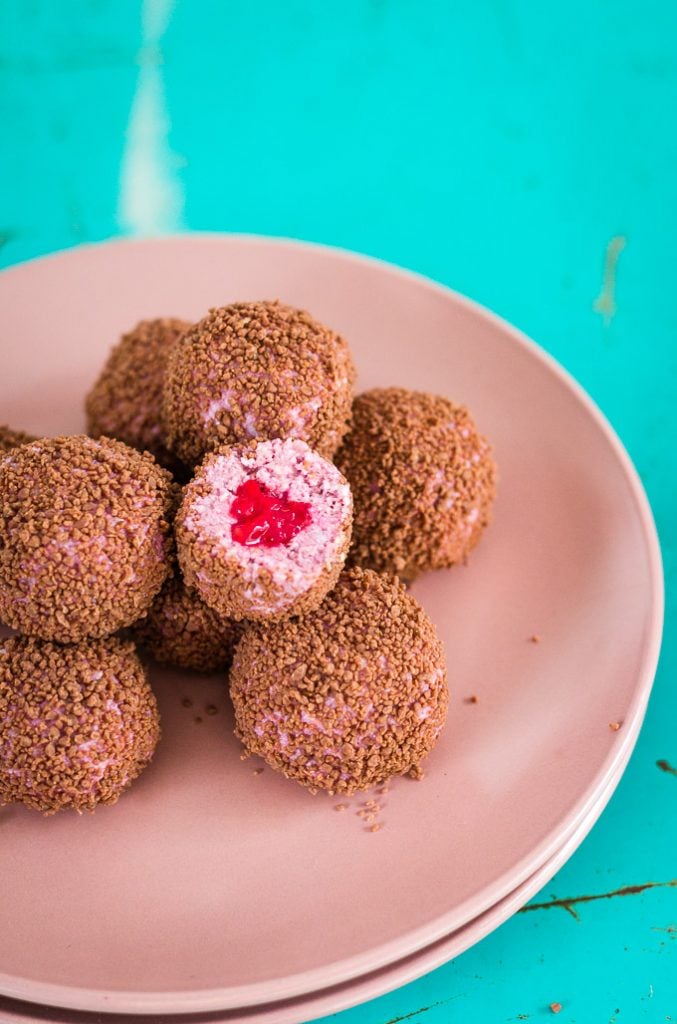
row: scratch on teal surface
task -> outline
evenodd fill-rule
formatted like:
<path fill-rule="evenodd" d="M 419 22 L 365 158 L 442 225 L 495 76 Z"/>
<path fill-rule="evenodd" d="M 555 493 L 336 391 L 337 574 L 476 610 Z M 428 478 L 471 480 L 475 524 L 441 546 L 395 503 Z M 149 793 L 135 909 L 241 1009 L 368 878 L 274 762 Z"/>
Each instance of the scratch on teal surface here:
<path fill-rule="evenodd" d="M 385 1024 L 400 1024 L 400 1022 L 408 1020 L 418 1015 L 426 1013 L 435 1008 L 446 1004 L 452 1001 L 452 999 L 435 1002 L 425 1007 L 420 1008 L 407 1014 L 389 1019 Z"/>
<path fill-rule="evenodd" d="M 593 304 L 594 311 L 602 315 L 604 324 L 607 328 L 610 325 L 617 311 L 615 298 L 616 286 L 616 270 L 619 257 L 626 245 L 626 239 L 622 236 L 615 236 L 608 244 L 606 251 L 603 276 L 603 282 L 601 292 Z"/>
<path fill-rule="evenodd" d="M 528 904 L 520 909 L 519 913 L 560 907 L 570 913 L 578 921 L 580 916 L 573 908 L 575 904 L 584 903 L 624 896 L 636 895 L 655 888 L 677 888 L 677 879 L 664 882 L 649 882 L 638 885 L 628 885 L 606 893 L 586 895 L 576 897 L 557 899 L 545 902 Z"/>

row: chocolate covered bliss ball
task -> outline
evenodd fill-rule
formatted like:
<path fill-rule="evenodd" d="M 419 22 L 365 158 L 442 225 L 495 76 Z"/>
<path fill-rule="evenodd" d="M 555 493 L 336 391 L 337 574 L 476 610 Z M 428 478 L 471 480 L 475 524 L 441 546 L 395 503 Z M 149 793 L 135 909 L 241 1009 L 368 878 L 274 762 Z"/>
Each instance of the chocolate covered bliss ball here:
<path fill-rule="evenodd" d="M 355 373 L 348 345 L 338 334 L 313 319 L 308 313 L 276 302 L 240 302 L 213 310 L 183 335 L 170 353 L 164 388 L 163 417 L 169 446 L 183 462 L 193 465 L 207 452 L 225 444 L 230 445 L 261 439 L 297 437 L 327 457 L 332 457 L 348 426 Z"/>
<path fill-rule="evenodd" d="M 462 560 L 477 543 L 489 520 L 495 493 L 495 466 L 489 444 L 479 433 L 468 410 L 440 396 L 398 388 L 370 390 L 354 399 L 352 426 L 334 460 L 351 485 L 354 502 L 353 542 L 348 562 L 397 575 L 409 582 L 424 571 L 451 566 Z"/>
<path fill-rule="evenodd" d="M 170 351 L 177 340 L 190 326 L 188 322 L 173 318 L 160 318 L 140 322 L 113 347 L 100 374 L 85 400 L 88 433 L 94 438 L 103 435 L 115 438 L 137 449 L 150 451 L 161 464 L 172 468 L 174 460 L 165 446 L 161 418 L 162 395 L 166 366 Z"/>
<path fill-rule="evenodd" d="M 135 640 L 146 648 L 159 663 L 206 673 L 229 669 L 235 645 L 242 632 L 242 626 L 234 621 L 222 618 L 203 601 L 195 590 L 184 583 L 177 566 L 176 573 L 168 579 L 145 616 L 134 625 L 132 631 Z"/>
<path fill-rule="evenodd" d="M 0 423 L 0 456 L 4 452 L 10 452 L 15 447 L 19 447 L 23 444 L 28 444 L 38 439 L 31 434 L 27 434 L 22 430 L 14 430 Z"/>
<path fill-rule="evenodd" d="M 169 473 L 159 468 L 151 456 L 104 437 L 96 441 L 81 435 L 40 440 L 17 448 L 0 457 L 0 621 L 28 635 L 64 642 L 108 635 L 136 620 L 146 611 L 169 573 L 168 545 L 169 517 L 174 491 Z"/>
<path fill-rule="evenodd" d="M 0 425 L 0 455 L 24 444 L 30 443 L 37 438 L 22 431 L 16 431 L 5 425 Z"/>
<path fill-rule="evenodd" d="M 435 744 L 445 722 L 448 700 L 443 648 L 429 617 L 396 578 L 357 568 L 345 571 L 318 609 L 304 616 L 273 624 L 260 623 L 248 628 L 237 648 L 230 677 L 231 694 L 235 708 L 236 732 L 249 753 L 260 755 L 273 768 L 311 789 L 348 794 L 418 768 Z"/>
<path fill-rule="evenodd" d="M 0 804 L 17 802 L 48 814 L 65 809 L 92 810 L 99 804 L 112 804 L 151 761 L 160 733 L 156 701 L 132 644 L 116 638 L 83 641 L 77 645 L 62 645 L 25 637 L 0 640 Z"/>

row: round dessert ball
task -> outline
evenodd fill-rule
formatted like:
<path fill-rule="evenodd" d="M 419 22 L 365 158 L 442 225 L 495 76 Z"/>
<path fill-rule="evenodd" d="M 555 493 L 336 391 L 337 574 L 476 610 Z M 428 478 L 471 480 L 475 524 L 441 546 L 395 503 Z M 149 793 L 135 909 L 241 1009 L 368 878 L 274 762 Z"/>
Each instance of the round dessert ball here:
<path fill-rule="evenodd" d="M 235 645 L 242 632 L 242 627 L 231 620 L 223 619 L 204 603 L 195 590 L 185 585 L 177 571 L 165 584 L 145 617 L 133 626 L 133 635 L 137 642 L 147 648 L 157 662 L 206 673 L 229 669 Z"/>
<path fill-rule="evenodd" d="M 160 733 L 157 704 L 132 643 L 115 638 L 98 639 L 65 646 L 26 637 L 0 640 L 0 804 L 17 802 L 48 814 L 65 809 L 92 810 L 99 804 L 112 804 L 151 761 Z"/>
<path fill-rule="evenodd" d="M 223 449 L 207 456 L 186 488 L 175 526 L 178 557 L 185 580 L 221 618 L 240 620 L 284 617 L 314 609 L 334 584 L 342 568 L 351 539 L 352 501 L 349 486 L 336 467 L 298 439 L 276 439 Z"/>
<path fill-rule="evenodd" d="M 15 431 L 5 425 L 0 425 L 0 455 L 24 444 L 31 442 L 37 438 L 22 431 Z"/>
<path fill-rule="evenodd" d="M 95 438 L 104 435 L 115 438 L 139 450 L 149 450 L 162 465 L 172 468 L 175 461 L 165 446 L 161 421 L 162 394 L 166 367 L 169 354 L 176 341 L 191 325 L 187 322 L 172 317 L 141 321 L 114 346 L 97 380 L 85 400 L 88 433 Z"/>
<path fill-rule="evenodd" d="M 354 503 L 353 543 L 348 562 L 379 571 L 396 573 L 407 582 L 425 571 L 447 567 L 465 559 L 488 524 L 495 493 L 495 466 L 489 444 L 479 433 L 467 409 L 439 396 L 399 388 L 374 389 L 357 397 L 353 405 L 353 425 L 334 461 L 350 482 Z"/>
<path fill-rule="evenodd" d="M 208 451 L 218 447 L 262 439 L 296 437 L 304 440 L 328 458 L 332 456 L 345 432 L 349 421 L 355 372 L 347 343 L 337 334 L 313 319 L 307 312 L 274 302 L 249 302 L 215 309 L 183 335 L 170 354 L 165 381 L 163 415 L 169 447 L 185 462 L 192 465 Z"/>
<path fill-rule="evenodd" d="M 343 572 L 335 588 L 315 612 L 277 624 L 260 623 L 247 629 L 236 651 L 229 682 L 236 715 L 236 733 L 249 753 L 261 755 L 270 766 L 312 790 L 323 789 L 333 793 L 352 793 L 400 774 L 417 771 L 439 737 L 447 714 L 448 694 L 442 645 L 429 618 L 396 578 L 357 568 Z"/>
<path fill-rule="evenodd" d="M 169 473 L 160 469 L 149 454 L 138 452 L 114 440 L 102 438 L 97 441 L 82 435 L 41 440 L 15 449 L 0 459 L 0 620 L 20 632 L 48 640 L 74 643 L 86 637 L 102 637 L 134 622 L 147 610 L 169 573 L 169 516 L 174 490 Z"/>

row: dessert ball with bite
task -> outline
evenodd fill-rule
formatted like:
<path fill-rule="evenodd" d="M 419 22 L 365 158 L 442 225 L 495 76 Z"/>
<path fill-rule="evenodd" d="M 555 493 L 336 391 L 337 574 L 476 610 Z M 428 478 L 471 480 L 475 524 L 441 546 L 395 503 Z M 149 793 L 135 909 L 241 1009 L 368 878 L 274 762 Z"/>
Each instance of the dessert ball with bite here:
<path fill-rule="evenodd" d="M 169 473 L 159 468 L 151 456 L 104 437 L 96 441 L 84 435 L 41 440 L 16 448 L 0 459 L 0 621 L 28 635 L 61 642 L 75 642 L 86 637 L 102 637 L 134 622 L 147 610 L 169 573 L 168 542 L 170 509 L 175 491 Z"/>
<path fill-rule="evenodd" d="M 221 450 L 207 456 L 185 489 L 175 527 L 178 555 L 184 579 L 219 616 L 228 619 L 269 619 L 304 613 L 317 606 L 334 584 L 342 568 L 350 542 L 352 514 L 351 490 L 337 468 L 299 439 L 275 439 Z"/>
<path fill-rule="evenodd" d="M 161 318 L 140 322 L 113 347 L 99 376 L 86 398 L 87 431 L 92 437 L 110 436 L 140 450 L 149 450 L 162 465 L 172 468 L 175 460 L 165 447 L 161 422 L 161 407 L 165 371 L 170 351 L 177 340 L 190 326 L 188 322 L 173 318 Z"/>
<path fill-rule="evenodd" d="M 334 460 L 350 483 L 354 501 L 353 543 L 348 562 L 379 571 L 396 573 L 408 582 L 424 571 L 452 566 L 463 559 L 477 543 L 489 521 L 495 493 L 495 466 L 489 444 L 479 433 L 468 410 L 442 397 L 400 388 L 374 389 L 355 398 L 352 427 Z"/>
<path fill-rule="evenodd" d="M 222 618 L 202 600 L 195 590 L 185 585 L 177 568 L 176 572 L 164 585 L 145 617 L 135 624 L 132 631 L 137 642 L 145 647 L 159 663 L 206 673 L 229 669 L 235 645 L 242 631 L 242 626 L 234 621 Z"/>
<path fill-rule="evenodd" d="M 65 809 L 92 810 L 99 804 L 112 804 L 150 762 L 160 735 L 157 704 L 132 643 L 115 638 L 92 640 L 65 646 L 25 637 L 0 640 L 0 804 L 18 802 L 48 814 Z"/>
<path fill-rule="evenodd" d="M 236 733 L 249 753 L 261 755 L 271 767 L 309 788 L 349 794 L 403 773 L 418 771 L 422 759 L 430 753 L 442 729 L 447 712 L 448 694 L 442 645 L 429 618 L 396 578 L 357 568 L 343 572 L 335 588 L 313 613 L 281 623 L 260 623 L 249 628 L 237 648 L 230 677 L 231 694 L 235 708 Z"/>
<path fill-rule="evenodd" d="M 13 430 L 5 425 L 0 425 L 0 455 L 24 444 L 30 443 L 37 438 L 22 431 Z"/>
<path fill-rule="evenodd" d="M 313 319 L 307 312 L 274 302 L 243 302 L 215 309 L 183 335 L 170 354 L 165 381 L 163 415 L 169 447 L 187 464 L 195 464 L 205 453 L 225 444 L 232 445 L 256 439 L 299 437 L 328 458 L 332 456 L 348 426 L 355 373 L 348 345 L 339 335 Z"/>

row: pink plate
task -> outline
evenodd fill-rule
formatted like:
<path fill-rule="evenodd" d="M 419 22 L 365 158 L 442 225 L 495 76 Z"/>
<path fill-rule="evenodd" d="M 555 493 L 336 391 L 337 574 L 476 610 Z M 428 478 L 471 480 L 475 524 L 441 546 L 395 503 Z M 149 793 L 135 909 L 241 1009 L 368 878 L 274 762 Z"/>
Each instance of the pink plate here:
<path fill-rule="evenodd" d="M 139 318 L 157 315 L 197 317 L 211 306 L 241 298 L 276 297 L 304 306 L 346 335 L 354 349 L 362 387 L 395 383 L 436 391 L 468 404 L 495 447 L 501 478 L 495 521 L 467 568 L 429 576 L 414 587 L 445 639 L 453 697 L 449 724 L 420 784 L 404 780 L 392 787 L 376 835 L 363 830 L 355 798 L 346 812 L 334 813 L 330 798 L 310 796 L 298 787 L 239 758 L 221 681 L 154 672 L 164 718 L 164 739 L 154 764 L 119 804 L 90 816 L 43 819 L 20 808 L 0 810 L 0 903 L 0 992 L 10 997 L 70 1008 L 138 1013 L 191 1013 L 258 1005 L 337 985 L 395 962 L 451 934 L 512 892 L 560 850 L 588 818 L 630 751 L 650 692 L 660 641 L 663 596 L 660 557 L 650 510 L 631 464 L 609 427 L 579 387 L 538 348 L 502 321 L 444 288 L 384 264 L 329 249 L 266 239 L 190 236 L 85 247 L 0 274 L 4 334 L 0 410 L 10 425 L 48 434 L 82 429 L 81 400 L 111 343 Z M 220 714 L 203 715 L 210 701 Z"/>
<path fill-rule="evenodd" d="M 596 804 L 563 845 L 529 878 L 509 894 L 478 917 L 451 934 L 398 961 L 345 983 L 282 1002 L 208 1014 L 153 1017 L 153 1024 L 296 1024 L 345 1009 L 381 995 L 409 982 L 453 959 L 494 930 L 544 886 L 581 843 L 602 812 L 622 775 L 631 751 L 629 746 L 626 755 L 619 763 Z M 148 1018 L 114 1014 L 93 1017 L 79 1011 L 21 1003 L 0 997 L 0 1008 L 3 1024 L 27 1024 L 32 1021 L 39 1021 L 43 1024 L 148 1024 Z M 641 723 L 638 719 L 634 730 L 637 735 Z"/>

